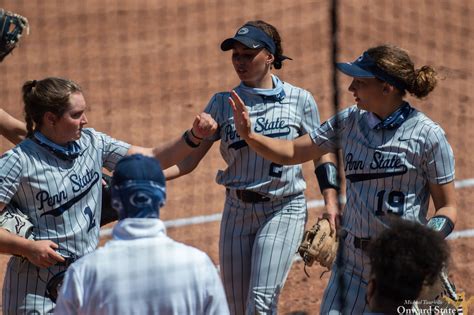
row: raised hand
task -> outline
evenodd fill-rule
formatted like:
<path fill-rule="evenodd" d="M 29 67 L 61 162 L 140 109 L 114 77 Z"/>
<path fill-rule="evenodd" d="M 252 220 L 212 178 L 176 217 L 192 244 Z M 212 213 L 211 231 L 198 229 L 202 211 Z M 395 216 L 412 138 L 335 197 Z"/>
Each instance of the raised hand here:
<path fill-rule="evenodd" d="M 233 112 L 235 128 L 240 137 L 246 140 L 248 139 L 251 132 L 251 123 L 248 111 L 244 103 L 237 93 L 233 89 L 231 92 L 231 97 L 229 97 L 229 104 L 231 105 Z"/>
<path fill-rule="evenodd" d="M 218 127 L 218 126 L 217 122 L 213 119 L 211 115 L 208 114 L 203 112 L 196 116 L 194 121 L 193 124 L 192 130 L 193 136 L 200 140 L 212 136 L 216 131 Z"/>

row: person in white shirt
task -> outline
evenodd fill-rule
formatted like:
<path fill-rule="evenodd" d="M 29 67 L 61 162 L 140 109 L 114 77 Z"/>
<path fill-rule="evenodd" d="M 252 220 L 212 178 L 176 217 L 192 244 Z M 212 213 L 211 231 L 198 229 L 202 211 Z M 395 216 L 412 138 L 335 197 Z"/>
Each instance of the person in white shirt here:
<path fill-rule="evenodd" d="M 217 269 L 207 254 L 197 249 L 175 241 L 167 237 L 164 224 L 159 218 L 159 210 L 164 204 L 166 198 L 165 179 L 159 162 L 155 159 L 139 155 L 133 155 L 122 158 L 116 166 L 112 180 L 112 204 L 119 214 L 119 221 L 113 229 L 113 239 L 97 250 L 79 259 L 68 268 L 59 294 L 55 314 L 168 314 L 230 314 L 224 291 Z"/>

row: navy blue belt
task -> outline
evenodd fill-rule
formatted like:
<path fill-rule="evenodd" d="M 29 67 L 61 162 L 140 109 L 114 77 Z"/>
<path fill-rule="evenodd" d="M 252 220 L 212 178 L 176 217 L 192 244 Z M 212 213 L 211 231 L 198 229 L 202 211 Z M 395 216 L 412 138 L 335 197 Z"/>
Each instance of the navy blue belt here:
<path fill-rule="evenodd" d="M 360 249 L 364 251 L 367 251 L 370 243 L 371 238 L 364 238 L 354 237 L 354 246 L 356 249 Z"/>
<path fill-rule="evenodd" d="M 269 197 L 259 193 L 253 191 L 247 190 L 235 190 L 235 191 L 237 198 L 244 202 L 249 203 L 256 203 L 270 201 Z M 227 192 L 231 191 L 229 190 L 231 189 L 227 188 Z"/>
<path fill-rule="evenodd" d="M 370 237 L 364 238 L 360 238 L 356 236 L 354 236 L 353 244 L 356 249 L 360 249 L 367 252 L 371 239 Z M 341 237 L 345 240 L 349 233 L 345 230 L 341 230 Z"/>

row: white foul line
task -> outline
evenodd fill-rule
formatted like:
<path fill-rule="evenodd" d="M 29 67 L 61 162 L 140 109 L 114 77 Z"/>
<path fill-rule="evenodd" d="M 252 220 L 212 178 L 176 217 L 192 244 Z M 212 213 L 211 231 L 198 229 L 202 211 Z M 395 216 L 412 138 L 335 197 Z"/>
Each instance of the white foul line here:
<path fill-rule="evenodd" d="M 164 221 L 165 226 L 168 228 L 172 228 L 205 223 L 220 221 L 222 217 L 222 213 L 216 213 L 209 215 L 197 216 L 172 220 Z M 447 239 L 454 239 L 466 237 L 474 237 L 474 229 L 467 229 L 469 230 L 456 231 L 451 234 Z M 466 180 L 455 181 L 455 188 L 460 189 L 474 186 L 474 179 L 464 179 Z M 308 208 L 316 208 L 324 206 L 324 200 L 310 200 L 306 203 Z M 100 231 L 100 237 L 111 236 L 112 229 L 108 228 Z M 341 196 L 341 203 L 345 203 L 345 196 Z"/>

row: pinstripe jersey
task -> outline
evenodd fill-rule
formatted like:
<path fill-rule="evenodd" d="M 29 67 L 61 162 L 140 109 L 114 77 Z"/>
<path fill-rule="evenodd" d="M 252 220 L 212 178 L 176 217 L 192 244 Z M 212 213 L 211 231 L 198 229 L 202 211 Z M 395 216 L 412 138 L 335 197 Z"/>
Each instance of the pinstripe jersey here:
<path fill-rule="evenodd" d="M 72 161 L 60 159 L 48 150 L 30 139 L 23 140 L 19 145 L 5 153 L 0 159 L 0 202 L 7 204 L 11 201 L 15 202 L 21 211 L 29 217 L 34 226 L 33 231 L 36 240 L 51 240 L 59 245 L 58 253 L 68 257 L 74 254 L 80 257 L 94 250 L 98 243 L 99 237 L 101 206 L 101 181 L 102 167 L 112 170 L 119 159 L 126 155 L 130 145 L 89 128 L 83 130 L 78 142 L 82 150 L 78 157 Z"/>
<path fill-rule="evenodd" d="M 347 198 L 342 224 L 343 228 L 358 237 L 372 237 L 377 235 L 390 224 L 391 214 L 403 217 L 405 219 L 425 224 L 430 195 L 428 183 L 443 184 L 454 181 L 454 159 L 453 152 L 441 127 L 422 113 L 415 109 L 398 128 L 378 130 L 370 127 L 368 123 L 369 116 L 367 112 L 352 105 L 310 133 L 313 142 L 325 149 L 335 151 L 338 147 L 342 150 L 346 180 Z M 338 118 L 338 130 L 334 127 Z"/>
<path fill-rule="evenodd" d="M 268 196 L 278 198 L 298 194 L 305 190 L 306 186 L 302 173 L 301 165 L 283 166 L 264 159 L 253 150 L 249 148 L 245 141 L 240 138 L 236 131 L 231 107 L 228 101 L 231 93 L 223 92 L 214 95 L 205 110 L 215 119 L 220 128 L 213 137 L 213 141 L 221 139 L 220 152 L 227 165 L 227 169 L 218 171 L 216 182 L 229 188 L 253 190 Z M 247 106 L 255 133 L 259 133 L 274 138 L 293 139 L 308 133 L 319 125 L 319 114 L 314 97 L 307 91 L 283 81 L 283 88 L 286 95 L 283 99 L 279 101 L 272 97 L 248 93 L 239 87 L 234 88 Z"/>

